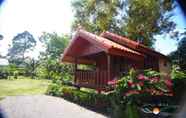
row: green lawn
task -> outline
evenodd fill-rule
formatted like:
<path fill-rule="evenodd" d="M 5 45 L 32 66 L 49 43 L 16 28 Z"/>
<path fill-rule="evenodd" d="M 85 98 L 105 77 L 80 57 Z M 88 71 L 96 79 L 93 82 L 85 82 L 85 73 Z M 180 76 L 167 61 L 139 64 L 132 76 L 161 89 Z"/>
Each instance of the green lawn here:
<path fill-rule="evenodd" d="M 48 80 L 38 80 L 28 79 L 24 78 L 26 79 L 9 80 L 1 79 L 0 82 L 0 98 L 2 98 L 6 96 L 25 95 L 42 94 L 44 94 L 46 92 L 48 85 L 51 82 Z"/>

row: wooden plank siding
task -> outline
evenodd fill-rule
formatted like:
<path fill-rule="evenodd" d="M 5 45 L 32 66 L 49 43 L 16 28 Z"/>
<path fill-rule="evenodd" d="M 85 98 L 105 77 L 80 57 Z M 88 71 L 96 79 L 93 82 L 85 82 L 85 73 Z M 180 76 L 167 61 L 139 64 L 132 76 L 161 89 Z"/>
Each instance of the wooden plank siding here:
<path fill-rule="evenodd" d="M 99 71 L 95 72 L 97 71 L 82 70 L 77 70 L 76 73 L 76 77 L 77 79 L 75 84 L 81 87 L 86 87 L 95 89 L 99 88 L 103 88 L 107 86 L 107 82 L 110 80 L 108 80 L 107 71 Z"/>
<path fill-rule="evenodd" d="M 114 79 L 119 79 L 123 73 L 127 73 L 131 67 L 139 69 L 137 68 L 143 67 L 143 65 L 139 66 L 139 62 L 135 61 L 136 60 L 131 60 L 121 56 L 109 55 L 105 53 L 100 54 L 102 55 L 97 56 L 95 60 L 96 60 L 96 69 L 94 70 L 84 70 L 76 69 L 75 77 L 76 79 L 75 84 L 80 87 L 86 87 L 96 89 L 103 89 L 107 87 L 108 86 L 108 82 Z"/>

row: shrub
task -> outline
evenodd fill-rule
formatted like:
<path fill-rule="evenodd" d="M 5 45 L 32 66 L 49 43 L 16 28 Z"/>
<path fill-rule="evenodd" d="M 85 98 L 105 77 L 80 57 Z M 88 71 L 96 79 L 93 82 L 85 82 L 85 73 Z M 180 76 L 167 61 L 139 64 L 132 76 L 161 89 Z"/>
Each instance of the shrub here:
<path fill-rule="evenodd" d="M 173 65 L 171 75 L 172 80 L 173 78 L 173 91 L 175 96 L 174 97 L 172 101 L 175 103 L 179 103 L 177 102 L 181 101 L 182 98 L 185 93 L 186 89 L 186 74 L 185 72 L 180 70 L 179 66 L 175 65 Z"/>
<path fill-rule="evenodd" d="M 171 78 L 175 80 L 176 79 L 186 79 L 186 73 L 185 73 L 182 71 L 180 71 L 179 67 L 175 65 L 172 67 Z"/>
<path fill-rule="evenodd" d="M 100 109 L 106 108 L 109 104 L 109 99 L 106 95 L 100 94 L 89 92 L 82 91 L 72 87 L 62 87 L 62 97 L 66 99 L 79 104 L 85 106 L 92 107 Z"/>
<path fill-rule="evenodd" d="M 71 81 L 72 79 L 72 71 L 73 69 L 71 64 L 62 64 L 55 60 L 49 60 L 45 62 L 43 62 L 38 66 L 36 70 L 36 74 L 39 78 L 46 79 L 62 79 L 64 81 Z"/>
<path fill-rule="evenodd" d="M 89 108 L 95 108 L 93 109 L 97 111 L 106 112 L 108 107 L 109 105 L 110 107 L 110 100 L 108 96 L 107 95 L 99 94 L 98 94 L 94 92 L 87 91 L 83 91 L 71 86 L 63 85 L 65 84 L 59 84 L 56 80 L 54 84 L 53 82 L 48 88 L 47 94 L 55 96 L 59 96 L 64 98 L 65 99 L 78 104 Z"/>
<path fill-rule="evenodd" d="M 53 83 L 49 85 L 47 90 L 47 94 L 54 96 L 61 96 L 62 94 L 62 89 L 61 85 L 54 83 Z"/>
<path fill-rule="evenodd" d="M 139 118 L 139 112 L 137 108 L 137 106 L 142 104 L 144 102 L 143 100 L 147 97 L 149 98 L 153 96 L 172 96 L 172 86 L 173 84 L 171 79 L 163 78 L 160 76 L 161 74 L 155 71 L 150 70 L 146 70 L 143 72 L 138 73 L 133 69 L 131 69 L 127 75 L 121 78 L 121 80 L 116 81 L 116 88 L 114 93 L 112 97 L 111 96 L 112 102 L 112 113 L 113 117 L 118 118 L 122 117 L 135 118 Z"/>

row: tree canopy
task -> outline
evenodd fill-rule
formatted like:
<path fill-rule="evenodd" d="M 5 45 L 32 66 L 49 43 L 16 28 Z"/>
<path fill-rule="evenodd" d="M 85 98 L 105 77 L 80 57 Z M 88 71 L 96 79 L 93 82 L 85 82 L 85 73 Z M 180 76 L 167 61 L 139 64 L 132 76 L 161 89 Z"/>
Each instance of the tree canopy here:
<path fill-rule="evenodd" d="M 80 25 L 87 30 L 98 34 L 104 31 L 109 31 L 122 35 L 126 36 L 134 40 L 137 40 L 141 42 L 147 46 L 152 47 L 153 43 L 155 40 L 154 35 L 158 35 L 172 31 L 175 27 L 175 23 L 171 21 L 170 20 L 170 19 L 172 15 L 170 12 L 174 7 L 173 1 L 171 0 L 76 0 L 71 4 L 74 8 L 75 12 L 75 19 L 73 27 L 75 29 L 79 25 Z"/>
<path fill-rule="evenodd" d="M 12 40 L 12 47 L 10 47 L 9 51 L 8 49 L 8 53 L 7 55 L 9 59 L 10 62 L 13 63 L 17 64 L 18 65 L 23 63 L 26 57 L 25 58 L 25 53 L 26 53 L 31 50 L 36 46 L 36 41 L 32 34 L 27 31 L 25 31 L 15 36 Z"/>
<path fill-rule="evenodd" d="M 49 79 L 58 77 L 57 78 L 61 77 L 60 78 L 63 76 L 61 74 L 63 73 L 64 75 L 64 71 L 63 69 L 67 68 L 69 71 L 71 68 L 72 67 L 61 64 L 60 63 L 59 58 L 60 60 L 60 56 L 64 51 L 69 41 L 69 36 L 65 35 L 58 35 L 58 34 L 54 32 L 55 33 L 48 33 L 44 32 L 39 38 L 43 45 L 45 49 L 45 51 L 41 52 L 40 57 L 40 64 L 38 70 L 39 75 L 43 77 L 41 78 L 47 78 Z"/>
<path fill-rule="evenodd" d="M 186 71 L 186 31 L 183 33 L 182 33 L 180 37 L 181 37 L 181 38 L 178 44 L 177 50 L 171 53 L 170 56 L 174 64 L 178 64 L 179 65 L 181 69 Z"/>
<path fill-rule="evenodd" d="M 43 43 L 45 48 L 46 48 L 45 52 L 45 56 L 46 55 L 53 59 L 58 59 L 60 57 L 61 53 L 63 53 L 65 48 L 67 45 L 69 41 L 69 36 L 65 35 L 60 36 L 56 33 L 55 32 L 53 33 L 48 33 L 44 32 L 39 38 L 42 43 Z M 43 52 L 42 54 L 44 54 Z"/>

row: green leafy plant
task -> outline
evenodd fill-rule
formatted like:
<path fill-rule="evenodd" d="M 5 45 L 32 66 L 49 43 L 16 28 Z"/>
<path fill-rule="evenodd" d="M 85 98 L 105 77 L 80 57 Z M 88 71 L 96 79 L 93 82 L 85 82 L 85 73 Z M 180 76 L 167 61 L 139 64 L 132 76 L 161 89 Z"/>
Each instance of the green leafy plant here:
<path fill-rule="evenodd" d="M 53 84 L 50 84 L 47 90 L 47 94 L 54 96 L 62 96 L 62 89 L 61 85 L 55 83 L 51 83 Z"/>
<path fill-rule="evenodd" d="M 150 70 L 146 70 L 143 72 L 138 72 L 133 69 L 131 69 L 128 74 L 117 81 L 115 81 L 116 87 L 114 94 L 111 98 L 113 100 L 112 103 L 113 113 L 113 117 L 118 118 L 121 116 L 131 118 L 139 118 L 139 112 L 137 108 L 138 105 L 142 103 L 143 98 L 151 96 L 173 96 L 172 89 L 173 84 L 171 79 L 163 78 L 160 73 L 157 72 L 149 69 Z"/>
<path fill-rule="evenodd" d="M 171 75 L 172 79 L 186 79 L 186 73 L 185 73 L 182 71 L 180 71 L 179 67 L 175 65 L 173 65 Z"/>

